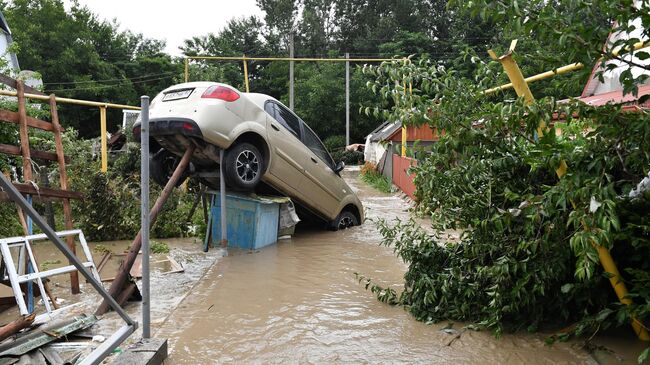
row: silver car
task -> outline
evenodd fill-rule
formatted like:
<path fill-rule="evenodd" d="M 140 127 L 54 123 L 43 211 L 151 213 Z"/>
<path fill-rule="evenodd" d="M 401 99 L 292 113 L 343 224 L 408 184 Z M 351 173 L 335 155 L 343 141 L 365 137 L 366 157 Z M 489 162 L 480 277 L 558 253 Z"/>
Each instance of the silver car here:
<path fill-rule="evenodd" d="M 336 164 L 319 138 L 304 121 L 276 99 L 267 95 L 254 93 L 242 93 L 228 85 L 211 82 L 193 82 L 171 86 L 153 98 L 150 108 L 150 132 L 152 140 L 151 176 L 157 183 L 165 185 L 179 158 L 190 144 L 196 145 L 189 174 L 198 177 L 207 185 L 218 187 L 218 172 L 219 150 L 224 149 L 225 181 L 230 188 L 241 191 L 268 190 L 288 196 L 306 213 L 310 213 L 327 222 L 331 229 L 339 229 L 361 224 L 364 218 L 363 206 L 357 196 L 339 175 L 344 166 L 342 162 Z M 139 122 L 134 127 L 134 134 L 139 138 Z"/>

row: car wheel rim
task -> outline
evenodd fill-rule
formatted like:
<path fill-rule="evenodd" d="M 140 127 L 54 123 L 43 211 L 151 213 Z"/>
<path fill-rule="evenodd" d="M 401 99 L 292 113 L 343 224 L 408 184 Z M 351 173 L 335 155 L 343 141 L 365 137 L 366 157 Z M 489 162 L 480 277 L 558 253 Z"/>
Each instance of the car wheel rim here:
<path fill-rule="evenodd" d="M 254 181 L 257 177 L 259 173 L 260 168 L 260 164 L 258 159 L 255 153 L 249 150 L 245 150 L 240 152 L 236 159 L 236 169 L 238 177 L 244 182 L 248 183 Z"/>
<path fill-rule="evenodd" d="M 342 217 L 339 222 L 339 229 L 344 229 L 353 226 L 353 222 L 351 217 L 345 216 L 346 217 Z"/>

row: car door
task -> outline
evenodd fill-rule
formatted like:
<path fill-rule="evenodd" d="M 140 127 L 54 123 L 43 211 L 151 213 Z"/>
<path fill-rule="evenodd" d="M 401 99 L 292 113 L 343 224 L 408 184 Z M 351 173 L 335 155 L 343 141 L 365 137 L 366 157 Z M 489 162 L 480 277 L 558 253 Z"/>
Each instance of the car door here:
<path fill-rule="evenodd" d="M 340 203 L 347 193 L 347 186 L 343 184 L 340 176 L 334 172 L 335 164 L 328 151 L 319 138 L 302 120 L 302 141 L 309 151 L 304 157 L 302 164 L 305 170 L 305 179 L 304 188 L 308 195 L 313 197 L 318 209 L 325 213 L 332 219 L 337 216 Z"/>
<path fill-rule="evenodd" d="M 301 131 L 299 119 L 283 106 L 273 101 L 267 101 L 265 104 L 265 110 L 269 116 L 267 126 L 267 134 L 272 152 L 273 157 L 271 160 L 270 173 L 275 179 L 279 180 L 284 187 L 292 190 L 284 192 L 297 194 L 299 198 L 305 198 L 301 191 L 301 187 L 304 177 L 304 169 L 301 163 L 301 156 L 305 154 L 304 148 L 301 141 Z"/>

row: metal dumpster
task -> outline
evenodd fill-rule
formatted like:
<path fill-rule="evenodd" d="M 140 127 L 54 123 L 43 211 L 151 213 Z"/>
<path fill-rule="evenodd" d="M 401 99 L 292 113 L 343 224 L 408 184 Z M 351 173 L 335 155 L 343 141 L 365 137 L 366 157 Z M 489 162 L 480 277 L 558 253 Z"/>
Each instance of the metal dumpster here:
<path fill-rule="evenodd" d="M 226 194 L 226 216 L 228 246 L 246 249 L 258 249 L 277 242 L 279 214 L 279 203 L 271 200 L 235 194 Z M 215 241 L 221 236 L 220 207 L 221 206 L 219 192 L 208 192 L 212 197 L 210 226 L 208 230 Z"/>

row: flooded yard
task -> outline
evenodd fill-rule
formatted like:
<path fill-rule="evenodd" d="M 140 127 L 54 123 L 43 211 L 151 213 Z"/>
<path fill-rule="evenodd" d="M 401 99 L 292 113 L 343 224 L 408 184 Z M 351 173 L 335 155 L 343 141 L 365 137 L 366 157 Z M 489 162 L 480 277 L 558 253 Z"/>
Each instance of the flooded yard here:
<path fill-rule="evenodd" d="M 389 248 L 379 246 L 380 235 L 371 221 L 362 226 L 338 232 L 300 231 L 291 239 L 280 241 L 277 245 L 253 252 L 232 250 L 214 265 L 163 323 L 154 328 L 155 337 L 169 338 L 170 350 L 169 364 L 254 363 L 496 363 L 574 364 L 596 363 L 589 354 L 566 343 L 546 346 L 542 334 L 527 334 L 505 335 L 498 340 L 489 332 L 462 331 L 463 324 L 455 324 L 451 330 L 441 331 L 448 323 L 429 325 L 416 321 L 403 309 L 382 304 L 355 279 L 355 271 L 399 290 L 405 267 Z M 346 179 L 357 191 L 365 206 L 369 218 L 408 219 L 407 205 L 401 198 L 376 192 L 359 181 L 354 172 L 346 172 Z"/>
<path fill-rule="evenodd" d="M 463 323 L 441 323 L 430 325 L 415 321 L 404 309 L 381 303 L 356 280 L 355 273 L 363 275 L 384 286 L 390 286 L 399 292 L 406 267 L 390 248 L 379 245 L 381 237 L 373 222 L 367 221 L 364 225 L 339 232 L 299 229 L 294 237 L 257 251 L 212 249 L 207 254 L 202 252 L 201 243 L 192 238 L 163 240 L 171 249 L 170 253 L 152 255 L 152 332 L 155 337 L 169 339 L 170 355 L 165 364 L 263 363 L 398 363 L 461 364 L 472 363 L 513 364 L 634 364 L 638 355 L 647 345 L 636 340 L 630 331 L 596 336 L 594 354 L 582 349 L 580 340 L 548 346 L 544 343 L 548 333 L 531 334 L 527 333 L 505 334 L 498 340 L 491 332 L 465 330 Z M 363 201 L 368 219 L 409 219 L 408 203 L 399 196 L 380 193 L 359 180 L 357 171 L 345 171 L 346 179 Z M 70 295 L 68 275 L 54 277 L 51 285 L 54 295 L 63 300 L 63 306 L 79 302 L 69 313 L 94 313 L 100 297 L 82 280 L 82 295 Z M 51 245 L 45 243 L 34 246 L 38 262 L 53 267 L 64 265 L 63 256 Z M 110 312 L 88 332 L 108 336 L 123 324 L 118 315 Z M 95 248 L 120 254 L 129 246 L 128 240 L 90 245 Z M 185 269 L 182 273 L 164 274 L 170 268 L 163 261 L 169 255 Z M 126 307 L 128 313 L 141 323 L 141 304 L 132 301 Z M 119 263 L 119 254 L 102 271 L 103 279 L 113 276 Z M 7 322 L 19 314 L 14 306 L 0 314 L 0 322 Z M 142 337 L 140 329 L 121 348 Z M 95 261 L 99 262 L 103 254 L 95 252 Z M 42 304 L 36 309 L 42 313 Z"/>

